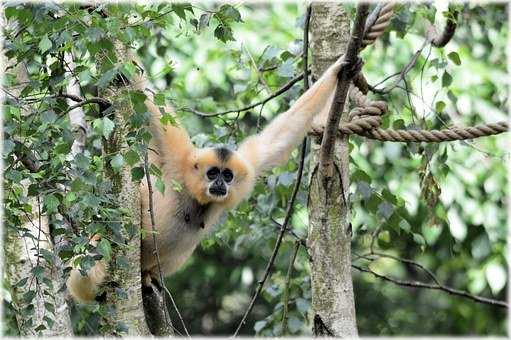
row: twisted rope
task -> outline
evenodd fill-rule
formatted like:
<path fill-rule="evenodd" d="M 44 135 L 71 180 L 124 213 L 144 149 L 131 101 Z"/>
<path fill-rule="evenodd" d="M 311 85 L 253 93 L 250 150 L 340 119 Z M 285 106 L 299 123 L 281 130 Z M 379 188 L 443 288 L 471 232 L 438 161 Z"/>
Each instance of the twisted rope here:
<path fill-rule="evenodd" d="M 364 36 L 360 50 L 365 49 L 365 47 L 374 43 L 376 39 L 380 37 L 384 32 L 387 27 L 390 23 L 392 17 L 395 4 L 393 2 L 389 2 L 384 4 L 378 4 L 367 19 L 364 32 Z"/>
<path fill-rule="evenodd" d="M 407 130 L 401 129 L 397 130 L 380 128 L 381 122 L 381 115 L 387 112 L 387 104 L 383 101 L 372 101 L 355 86 L 350 87 L 349 97 L 355 107 L 349 112 L 349 122 L 341 122 L 339 132 L 345 134 L 356 134 L 368 138 L 382 141 L 401 142 L 439 142 L 472 139 L 498 134 L 509 131 L 509 126 L 506 121 L 484 124 L 466 128 L 455 126 L 448 129 L 438 130 Z M 314 128 L 311 134 L 322 135 L 322 129 Z"/>
<path fill-rule="evenodd" d="M 455 126 L 448 129 L 438 130 L 397 130 L 376 128 L 364 130 L 360 133 L 354 132 L 357 134 L 368 138 L 382 141 L 403 142 L 439 142 L 461 140 L 471 139 L 494 135 L 509 131 L 509 127 L 507 121 L 500 121 L 500 122 L 484 124 L 466 128 Z M 342 125 L 339 131 L 344 132 L 344 128 Z"/>

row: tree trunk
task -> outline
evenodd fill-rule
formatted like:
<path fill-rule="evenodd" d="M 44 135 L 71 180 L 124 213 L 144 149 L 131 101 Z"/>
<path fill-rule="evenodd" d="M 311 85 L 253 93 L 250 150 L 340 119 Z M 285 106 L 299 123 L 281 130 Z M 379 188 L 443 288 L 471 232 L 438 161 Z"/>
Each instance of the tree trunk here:
<path fill-rule="evenodd" d="M 69 336 L 73 335 L 68 305 L 66 303 L 65 295 L 66 291 L 61 289 L 64 285 L 64 275 L 61 261 L 56 255 L 49 260 L 41 255 L 44 249 L 49 253 L 54 253 L 54 244 L 49 238 L 50 232 L 48 216 L 41 215 L 42 203 L 35 197 L 29 200 L 32 210 L 32 214 L 25 216 L 23 225 L 17 226 L 6 226 L 4 239 L 5 245 L 5 264 L 4 271 L 9 288 L 10 297 L 15 310 L 16 320 L 21 336 Z M 19 63 L 15 68 L 17 82 L 20 84 L 29 80 L 24 63 Z M 11 89 L 11 93 L 16 96 L 21 92 L 22 87 Z M 36 169 L 38 164 L 33 163 Z M 26 111 L 22 110 L 22 114 Z"/>
<path fill-rule="evenodd" d="M 142 298 L 140 257 L 140 230 L 138 229 L 130 235 L 123 227 L 121 233 L 124 238 L 125 245 L 113 248 L 112 259 L 109 264 L 109 277 L 106 289 L 107 302 L 115 309 L 108 322 L 112 327 L 111 334 L 116 335 L 121 334 L 133 336 L 145 336 L 151 334 L 147 325 L 145 318 Z M 129 117 L 135 112 L 126 91 L 130 90 L 127 80 L 118 78 L 112 81 L 100 96 L 110 101 L 113 106 L 115 129 L 105 148 L 105 153 L 112 154 L 126 151 L 128 146 L 126 140 L 129 129 Z M 141 223 L 139 185 L 131 180 L 131 174 L 129 166 L 125 166 L 117 173 L 110 168 L 107 172 L 113 183 L 113 191 L 117 198 L 119 206 L 129 212 L 128 218 L 135 228 L 140 228 Z M 116 43 L 117 60 L 122 61 L 127 60 L 128 53 L 125 46 Z"/>
<path fill-rule="evenodd" d="M 311 179 L 309 197 L 309 222 L 308 245 L 311 257 L 312 308 L 314 318 L 314 334 L 347 337 L 357 336 L 356 318 L 351 271 L 351 229 L 349 207 L 349 147 L 347 135 L 336 140 L 334 161 L 336 171 L 328 188 L 323 187 L 319 180 L 318 163 L 321 142 L 313 138 L 311 145 Z M 331 2 L 329 3 L 313 3 L 312 7 L 311 26 L 312 74 L 315 80 L 336 60 L 345 52 L 349 36 L 349 20 L 342 4 Z M 341 121 L 347 120 L 346 110 L 341 117 Z"/>

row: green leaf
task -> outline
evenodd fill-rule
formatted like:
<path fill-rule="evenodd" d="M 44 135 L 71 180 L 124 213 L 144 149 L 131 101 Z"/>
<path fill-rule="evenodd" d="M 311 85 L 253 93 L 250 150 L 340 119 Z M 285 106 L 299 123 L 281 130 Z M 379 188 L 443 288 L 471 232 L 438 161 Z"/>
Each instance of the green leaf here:
<path fill-rule="evenodd" d="M 302 314 L 306 314 L 310 308 L 310 303 L 308 300 L 301 298 L 297 298 L 296 301 L 296 306 L 298 309 Z"/>
<path fill-rule="evenodd" d="M 294 69 L 293 60 L 287 60 L 279 66 L 277 70 L 277 74 L 282 77 L 290 78 L 293 77 L 294 73 Z"/>
<path fill-rule="evenodd" d="M 45 34 L 42 38 L 38 45 L 40 52 L 44 54 L 46 52 L 52 47 L 52 43 L 47 34 Z"/>
<path fill-rule="evenodd" d="M 47 329 L 45 328 L 47 327 L 42 324 L 39 325 L 33 330 L 37 332 Z"/>
<path fill-rule="evenodd" d="M 241 15 L 239 11 L 234 7 L 233 6 L 228 4 L 224 4 L 220 9 L 222 17 L 227 20 L 232 21 L 238 22 L 242 22 Z"/>
<path fill-rule="evenodd" d="M 158 93 L 154 95 L 154 103 L 159 106 L 164 106 L 165 104 L 165 95 L 162 93 Z"/>
<path fill-rule="evenodd" d="M 266 326 L 267 322 L 268 321 L 263 320 L 259 320 L 261 321 L 257 321 L 254 325 L 254 329 L 257 334 L 259 332 Z"/>
<path fill-rule="evenodd" d="M 390 233 L 388 230 L 384 230 L 378 234 L 378 240 L 384 242 L 385 244 L 389 244 L 391 240 Z"/>
<path fill-rule="evenodd" d="M 105 139 L 108 139 L 113 131 L 115 127 L 115 123 L 108 118 L 106 117 L 105 116 L 102 120 L 102 133 Z"/>
<path fill-rule="evenodd" d="M 416 241 L 416 243 L 421 245 L 425 245 L 425 240 L 423 236 L 417 233 L 413 233 L 413 239 L 415 243 Z"/>
<path fill-rule="evenodd" d="M 60 203 L 57 197 L 53 194 L 48 194 L 50 195 L 46 195 L 44 198 L 43 204 L 46 209 L 46 212 L 49 214 L 56 212 L 58 207 Z"/>
<path fill-rule="evenodd" d="M 228 42 L 229 41 L 235 41 L 232 30 L 229 26 L 219 25 L 218 25 L 215 30 L 214 32 L 214 36 L 218 39 L 224 43 Z"/>
<path fill-rule="evenodd" d="M 193 15 L 193 9 L 190 4 L 172 4 L 172 9 L 181 19 L 186 20 L 186 10 L 190 11 Z"/>
<path fill-rule="evenodd" d="M 70 152 L 71 148 L 71 144 L 64 142 L 63 143 L 59 143 L 55 145 L 54 152 L 57 154 L 66 154 Z"/>
<path fill-rule="evenodd" d="M 41 116 L 41 121 L 44 123 L 51 124 L 55 123 L 58 117 L 53 110 L 47 110 L 43 112 L 42 111 L 40 118 Z"/>
<path fill-rule="evenodd" d="M 30 290 L 23 294 L 23 300 L 25 303 L 29 303 L 33 302 L 33 298 L 34 299 L 36 295 L 36 291 L 34 290 Z"/>
<path fill-rule="evenodd" d="M 385 201 L 378 205 L 378 213 L 386 219 L 387 219 L 391 216 L 394 211 L 394 206 L 390 203 L 386 201 Z"/>
<path fill-rule="evenodd" d="M 96 83 L 96 85 L 100 88 L 105 88 L 114 78 L 117 74 L 118 70 L 116 68 L 112 68 L 105 72 L 104 72 L 100 78 Z"/>
<path fill-rule="evenodd" d="M 124 160 L 122 156 L 123 155 L 118 154 L 114 156 L 110 162 L 111 165 L 113 169 L 118 170 L 124 165 Z"/>
<path fill-rule="evenodd" d="M 158 191 L 163 194 L 164 194 L 165 190 L 165 183 L 159 178 L 158 178 L 155 183 L 155 186 Z"/>
<path fill-rule="evenodd" d="M 46 302 L 44 304 L 46 310 L 53 314 L 55 314 L 55 309 L 53 304 Z"/>
<path fill-rule="evenodd" d="M 139 163 L 140 159 L 139 155 L 135 150 L 131 149 L 129 151 L 124 154 L 124 159 L 130 167 L 131 166 L 135 165 L 138 161 Z"/>
<path fill-rule="evenodd" d="M 160 121 L 163 125 L 169 125 L 169 124 L 173 126 L 177 126 L 177 122 L 175 118 L 172 114 L 171 114 L 166 113 L 161 116 Z"/>
<path fill-rule="evenodd" d="M 131 169 L 132 182 L 133 181 L 139 181 L 143 178 L 145 173 L 143 168 L 141 167 L 135 167 Z"/>
<path fill-rule="evenodd" d="M 451 75 L 446 71 L 443 73 L 442 80 L 442 87 L 448 87 L 452 84 L 452 80 L 453 80 Z"/>
<path fill-rule="evenodd" d="M 110 242 L 104 238 L 102 238 L 100 242 L 98 244 L 96 248 L 99 254 L 101 254 L 103 257 L 107 262 L 110 261 L 112 252 L 112 250 Z"/>
<path fill-rule="evenodd" d="M 448 54 L 448 58 L 455 64 L 459 66 L 460 64 L 461 66 L 461 60 L 458 54 L 458 53 L 453 51 Z"/>
<path fill-rule="evenodd" d="M 487 265 L 485 269 L 485 273 L 486 279 L 494 295 L 498 294 L 505 286 L 507 278 L 507 273 L 503 266 L 496 261 L 493 261 Z"/>
<path fill-rule="evenodd" d="M 437 101 L 439 102 L 436 102 L 435 107 L 435 111 L 440 112 L 441 112 L 445 109 L 446 105 L 445 102 L 441 101 Z"/>
<path fill-rule="evenodd" d="M 21 279 L 13 286 L 20 288 L 18 287 L 23 287 L 27 282 L 29 277 L 26 277 Z"/>
<path fill-rule="evenodd" d="M 42 279 L 42 277 L 44 273 L 44 267 L 40 266 L 34 266 L 31 271 L 34 276 L 39 279 Z"/>
<path fill-rule="evenodd" d="M 291 316 L 288 321 L 288 327 L 290 332 L 292 333 L 296 333 L 300 330 L 303 323 L 302 322 L 302 321 L 295 316 Z"/>

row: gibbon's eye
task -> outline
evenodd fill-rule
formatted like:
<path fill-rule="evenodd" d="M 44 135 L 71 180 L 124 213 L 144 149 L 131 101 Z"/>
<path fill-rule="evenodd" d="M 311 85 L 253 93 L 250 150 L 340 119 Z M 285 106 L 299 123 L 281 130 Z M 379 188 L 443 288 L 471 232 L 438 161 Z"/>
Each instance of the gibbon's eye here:
<path fill-rule="evenodd" d="M 209 169 L 206 174 L 209 180 L 213 180 L 217 178 L 220 171 L 219 170 L 217 167 L 213 167 Z"/>
<path fill-rule="evenodd" d="M 199 168 L 197 163 L 195 163 L 194 166 L 195 169 L 198 169 Z"/>
<path fill-rule="evenodd" d="M 228 183 L 230 183 L 233 179 L 233 173 L 230 169 L 226 168 L 222 173 L 224 180 Z"/>

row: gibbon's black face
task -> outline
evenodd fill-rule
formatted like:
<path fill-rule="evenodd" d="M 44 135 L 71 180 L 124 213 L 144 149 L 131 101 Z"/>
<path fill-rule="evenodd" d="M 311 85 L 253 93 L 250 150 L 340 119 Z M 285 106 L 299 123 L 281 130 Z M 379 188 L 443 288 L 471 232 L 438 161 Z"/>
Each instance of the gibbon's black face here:
<path fill-rule="evenodd" d="M 208 190 L 211 195 L 216 196 L 222 197 L 227 195 L 229 185 L 231 184 L 234 176 L 232 170 L 226 167 L 225 168 L 221 168 L 214 166 L 208 169 L 206 173 L 209 182 L 208 186 Z"/>
<path fill-rule="evenodd" d="M 233 156 L 233 152 L 231 150 L 223 147 L 212 148 L 212 158 L 215 160 L 207 166 L 206 169 L 207 191 L 208 195 L 216 200 L 221 200 L 226 198 L 229 194 L 229 190 L 230 186 L 233 182 L 234 177 L 234 173 L 231 166 Z"/>

